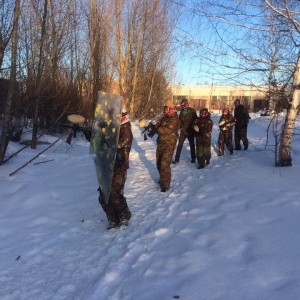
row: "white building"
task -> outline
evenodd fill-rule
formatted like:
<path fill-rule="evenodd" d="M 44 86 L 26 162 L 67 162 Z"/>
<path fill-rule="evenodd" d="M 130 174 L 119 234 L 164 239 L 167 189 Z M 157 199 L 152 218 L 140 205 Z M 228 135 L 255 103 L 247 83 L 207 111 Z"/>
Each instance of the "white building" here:
<path fill-rule="evenodd" d="M 205 107 L 211 110 L 221 110 L 228 107 L 231 111 L 234 107 L 233 103 L 235 99 L 240 99 L 242 104 L 243 104 L 250 110 L 248 111 L 256 112 L 263 109 L 269 109 L 269 100 L 266 93 L 269 87 L 264 86 L 259 87 L 251 86 L 225 86 L 203 85 L 178 85 L 176 86 L 172 86 L 173 98 L 174 103 L 180 104 L 181 100 L 185 98 L 189 100 L 190 106 L 197 110 Z"/>

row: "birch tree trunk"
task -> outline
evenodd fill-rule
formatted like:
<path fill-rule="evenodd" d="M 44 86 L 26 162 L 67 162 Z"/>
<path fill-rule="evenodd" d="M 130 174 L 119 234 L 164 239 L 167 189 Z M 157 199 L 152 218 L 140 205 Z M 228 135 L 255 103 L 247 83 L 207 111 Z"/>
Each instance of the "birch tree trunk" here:
<path fill-rule="evenodd" d="M 299 108 L 299 100 L 300 92 L 299 94 L 300 86 L 300 54 L 299 52 L 295 71 L 294 74 L 294 80 L 293 88 L 294 86 L 292 101 L 289 108 L 287 112 L 286 120 L 283 128 L 280 145 L 280 149 L 278 166 L 292 166 L 291 150 L 293 133 L 294 131 L 295 122 Z"/>
<path fill-rule="evenodd" d="M 1 137 L 0 158 L 0 166 L 3 162 L 7 147 L 12 133 L 10 124 L 11 120 L 11 112 L 12 104 L 16 83 L 16 76 L 17 56 L 18 34 L 19 25 L 20 7 L 20 0 L 15 0 L 14 16 L 13 27 L 12 37 L 11 64 L 11 69 L 10 80 L 7 99 L 6 104 L 4 108 L 4 112 L 3 125 Z"/>

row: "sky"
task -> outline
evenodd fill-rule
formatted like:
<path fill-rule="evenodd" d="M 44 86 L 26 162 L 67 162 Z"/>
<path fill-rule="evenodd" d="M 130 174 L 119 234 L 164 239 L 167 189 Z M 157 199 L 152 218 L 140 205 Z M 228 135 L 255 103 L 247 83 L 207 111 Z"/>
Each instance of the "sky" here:
<path fill-rule="evenodd" d="M 223 85 L 234 84 L 238 85 L 251 84 L 261 85 L 268 82 L 270 76 L 283 84 L 288 81 L 296 63 L 298 50 L 294 48 L 294 43 L 285 32 L 287 28 L 294 28 L 294 22 L 277 22 L 279 19 L 277 13 L 280 9 L 284 14 L 284 8 L 279 1 L 271 2 L 278 9 L 276 13 L 263 1 L 254 1 L 224 0 L 206 1 L 188 0 L 177 6 L 180 11 L 178 23 L 173 33 L 177 48 L 175 54 L 177 76 L 174 80 L 174 84 L 194 85 L 199 84 L 214 84 Z M 283 29 L 280 35 L 274 33 L 274 27 Z M 275 60 L 276 62 L 275 70 L 271 71 L 270 63 Z M 293 13 L 293 18 L 297 19 L 297 13 Z M 294 34 L 293 40 L 298 38 L 298 34 Z M 294 7 L 290 2 L 287 6 Z"/>
<path fill-rule="evenodd" d="M 38 145 L 36 151 L 27 147 L 0 167 L 0 239 L 0 300 L 54 299 L 59 300 L 79 299 L 103 300 L 148 300 L 152 299 L 219 300 L 269 300 L 298 299 L 300 292 L 300 266 L 298 262 L 300 253 L 300 189 L 299 185 L 300 163 L 300 121 L 298 115 L 292 147 L 293 167 L 274 168 L 274 149 L 271 133 L 268 146 L 266 132 L 271 117 L 260 117 L 258 113 L 252 114 L 248 130 L 250 145 L 247 151 L 235 151 L 231 156 L 226 149 L 224 157 L 218 157 L 217 144 L 219 113 L 213 113 L 212 155 L 211 164 L 199 171 L 196 164 L 191 164 L 188 143 L 184 144 L 179 164 L 172 166 L 172 179 L 170 191 L 161 194 L 158 182 L 159 177 L 155 165 L 156 136 L 144 142 L 139 123 L 131 123 L 134 137 L 130 158 L 130 167 L 125 187 L 125 194 L 132 216 L 128 227 L 108 230 L 106 217 L 98 202 L 97 182 L 93 156 L 89 151 L 89 144 L 80 133 L 68 146 L 65 136 L 26 166 L 10 176 L 15 171 L 46 149 L 49 145 Z M 7 157 L 24 146 L 17 143 L 9 143 Z M 57 137 L 44 136 L 45 141 L 55 141 Z"/>

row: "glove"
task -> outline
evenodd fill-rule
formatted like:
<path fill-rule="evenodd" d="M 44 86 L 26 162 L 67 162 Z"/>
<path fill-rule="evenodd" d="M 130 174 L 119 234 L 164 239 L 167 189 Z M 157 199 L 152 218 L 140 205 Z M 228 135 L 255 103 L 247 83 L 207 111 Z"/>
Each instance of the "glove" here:
<path fill-rule="evenodd" d="M 222 120 L 219 124 L 219 128 L 220 127 L 222 126 L 227 122 L 223 120 L 223 122 Z"/>
<path fill-rule="evenodd" d="M 194 130 L 197 132 L 199 132 L 199 127 L 196 125 L 194 125 Z"/>

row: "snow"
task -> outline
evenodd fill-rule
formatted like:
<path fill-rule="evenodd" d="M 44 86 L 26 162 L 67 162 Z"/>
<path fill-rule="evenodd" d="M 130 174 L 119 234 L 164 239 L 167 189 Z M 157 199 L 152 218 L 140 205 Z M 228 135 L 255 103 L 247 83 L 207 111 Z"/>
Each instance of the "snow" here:
<path fill-rule="evenodd" d="M 28 147 L 0 167 L 0 197 L 1 201 L 0 222 L 0 300 L 29 299 L 118 299 L 132 300 L 139 299 L 231 299 L 299 299 L 300 289 L 300 265 L 298 261 L 300 250 L 300 188 L 299 184 L 300 164 L 300 136 L 294 135 L 292 149 L 293 166 L 286 168 L 274 168 L 274 143 L 271 133 L 268 137 L 270 145 L 266 145 L 267 136 L 266 130 L 272 117 L 263 117 L 253 113 L 248 130 L 250 145 L 247 151 L 235 151 L 231 157 L 227 150 L 224 157 L 217 157 L 217 143 L 219 114 L 213 114 L 212 158 L 210 166 L 198 171 L 197 164 L 191 164 L 187 140 L 184 146 L 179 164 L 172 166 L 172 178 L 171 189 L 166 193 L 161 193 L 157 182 L 159 178 L 155 163 L 156 137 L 144 141 L 138 123 L 132 123 L 134 138 L 125 190 L 125 194 L 132 216 L 129 227 L 106 230 L 107 219 L 98 202 L 97 182 L 93 158 L 89 151 L 89 145 L 80 132 L 70 145 L 65 143 L 66 136 L 25 167 L 13 175 L 9 175 L 50 145 L 39 145 L 35 151 Z M 12 142 L 8 149 L 7 156 L 25 146 Z M 299 134 L 300 122 L 298 117 L 295 132 Z"/>

